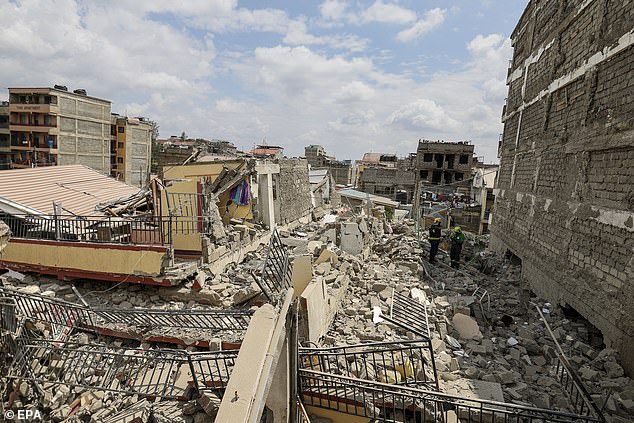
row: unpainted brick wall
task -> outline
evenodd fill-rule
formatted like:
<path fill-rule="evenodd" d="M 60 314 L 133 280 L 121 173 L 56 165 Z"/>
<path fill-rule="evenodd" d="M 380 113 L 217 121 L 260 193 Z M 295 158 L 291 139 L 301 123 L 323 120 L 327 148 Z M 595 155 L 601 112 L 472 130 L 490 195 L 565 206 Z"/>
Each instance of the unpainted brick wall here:
<path fill-rule="evenodd" d="M 573 307 L 603 332 L 605 344 L 620 351 L 623 364 L 631 376 L 634 372 L 634 85 L 634 46 L 630 44 L 595 66 L 584 66 L 591 56 L 614 47 L 624 34 L 634 30 L 634 7 L 627 2 L 531 0 L 513 35 L 514 56 L 509 75 L 522 76 L 509 79 L 509 93 L 505 113 L 496 201 L 491 229 L 491 247 L 503 251 L 510 250 L 522 259 L 524 277 L 535 291 L 552 302 L 565 303 Z M 552 82 L 579 70 L 562 84 Z M 540 59 L 527 62 L 528 57 L 536 57 L 541 49 Z"/>
<path fill-rule="evenodd" d="M 311 213 L 311 195 L 308 171 L 308 163 L 306 159 L 289 158 L 279 159 L 280 171 L 277 188 L 277 194 L 279 198 L 280 206 L 280 224 L 286 224 L 306 216 Z"/>

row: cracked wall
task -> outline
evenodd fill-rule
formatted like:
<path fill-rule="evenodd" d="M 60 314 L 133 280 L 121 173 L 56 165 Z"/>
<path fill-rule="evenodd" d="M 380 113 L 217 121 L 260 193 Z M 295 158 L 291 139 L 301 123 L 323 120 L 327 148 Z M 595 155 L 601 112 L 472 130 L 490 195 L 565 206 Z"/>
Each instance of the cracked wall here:
<path fill-rule="evenodd" d="M 513 34 L 514 55 L 507 82 L 509 88 L 508 99 L 503 113 L 504 131 L 499 153 L 501 164 L 492 229 L 492 246 L 499 251 L 510 250 L 522 259 L 524 277 L 538 294 L 572 306 L 602 331 L 606 344 L 620 351 L 624 365 L 631 375 L 634 371 L 634 121 L 634 6 L 631 1 L 575 1 L 549 0 L 529 3 Z"/>

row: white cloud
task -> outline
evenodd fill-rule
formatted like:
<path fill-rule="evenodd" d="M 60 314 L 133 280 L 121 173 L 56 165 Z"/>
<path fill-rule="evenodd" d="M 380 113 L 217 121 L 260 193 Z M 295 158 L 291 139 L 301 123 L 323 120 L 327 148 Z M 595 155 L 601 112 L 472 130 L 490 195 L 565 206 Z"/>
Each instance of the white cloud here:
<path fill-rule="evenodd" d="M 446 111 L 432 100 L 426 99 L 419 99 L 415 101 L 405 105 L 394 111 L 387 119 L 387 123 L 391 125 L 397 124 L 402 126 L 407 129 L 420 130 L 430 130 L 449 133 L 459 128 L 459 123 L 454 119 L 450 117 Z"/>
<path fill-rule="evenodd" d="M 397 35 L 397 40 L 404 42 L 409 42 L 420 37 L 425 34 L 441 26 L 445 19 L 446 9 L 435 8 L 426 12 L 423 18 L 419 20 L 411 27 L 399 32 Z"/>
<path fill-rule="evenodd" d="M 347 6 L 346 2 L 341 0 L 325 0 L 319 7 L 321 14 L 324 18 L 334 20 L 338 20 L 344 17 L 346 12 Z"/>
<path fill-rule="evenodd" d="M 337 91 L 333 97 L 336 102 L 343 103 L 363 102 L 371 100 L 376 94 L 376 90 L 365 83 L 360 81 L 353 81 L 346 84 Z"/>
<path fill-rule="evenodd" d="M 394 3 L 385 3 L 381 0 L 376 0 L 371 6 L 361 13 L 360 20 L 364 23 L 376 22 L 385 23 L 404 24 L 412 22 L 416 20 L 416 12 L 402 7 Z"/>

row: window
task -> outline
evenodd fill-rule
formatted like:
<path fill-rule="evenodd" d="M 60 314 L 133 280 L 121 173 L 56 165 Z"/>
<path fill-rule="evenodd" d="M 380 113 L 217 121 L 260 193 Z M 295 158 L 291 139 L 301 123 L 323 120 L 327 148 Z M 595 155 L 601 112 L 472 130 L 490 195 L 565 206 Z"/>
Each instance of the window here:
<path fill-rule="evenodd" d="M 469 156 L 464 154 L 460 156 L 459 161 L 460 164 L 468 164 L 469 160 Z"/>
<path fill-rule="evenodd" d="M 426 162 L 432 162 L 433 158 L 433 154 L 431 153 L 425 153 L 423 157 L 423 161 Z"/>
<path fill-rule="evenodd" d="M 123 160 L 124 161 L 122 157 L 117 157 L 117 163 L 122 164 L 123 164 Z"/>
<path fill-rule="evenodd" d="M 118 129 L 118 133 L 124 133 L 125 131 L 125 127 L 123 126 L 119 126 Z"/>
<path fill-rule="evenodd" d="M 429 171 L 427 170 L 421 170 L 420 173 L 420 178 L 425 179 L 429 178 L 428 177 Z"/>
<path fill-rule="evenodd" d="M 44 103 L 46 104 L 50 104 L 51 102 L 51 96 L 49 95 L 45 96 L 44 97 Z"/>
<path fill-rule="evenodd" d="M 462 181 L 464 178 L 464 174 L 462 173 L 456 173 L 455 175 L 456 181 Z"/>
<path fill-rule="evenodd" d="M 122 142 L 118 142 L 117 147 L 117 148 L 121 149 L 125 147 L 123 146 L 126 145 Z"/>

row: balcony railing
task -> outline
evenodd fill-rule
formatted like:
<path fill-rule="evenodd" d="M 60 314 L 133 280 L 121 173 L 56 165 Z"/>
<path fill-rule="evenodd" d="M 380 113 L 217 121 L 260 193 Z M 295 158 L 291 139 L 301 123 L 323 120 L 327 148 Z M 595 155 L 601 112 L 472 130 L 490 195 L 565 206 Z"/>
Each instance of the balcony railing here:
<path fill-rule="evenodd" d="M 172 245 L 173 235 L 187 235 L 198 234 L 202 235 L 210 233 L 211 223 L 206 217 L 152 216 L 140 218 L 126 218 L 102 216 L 36 215 L 0 214 L 0 218 L 11 228 L 12 238 L 76 242 L 104 243 L 132 245 Z"/>
<path fill-rule="evenodd" d="M 38 127 L 47 127 L 51 128 L 53 127 L 57 127 L 57 123 L 55 122 L 48 122 L 50 123 L 42 122 L 32 122 L 34 121 L 26 122 L 19 122 L 11 121 L 9 124 L 13 126 Z"/>

